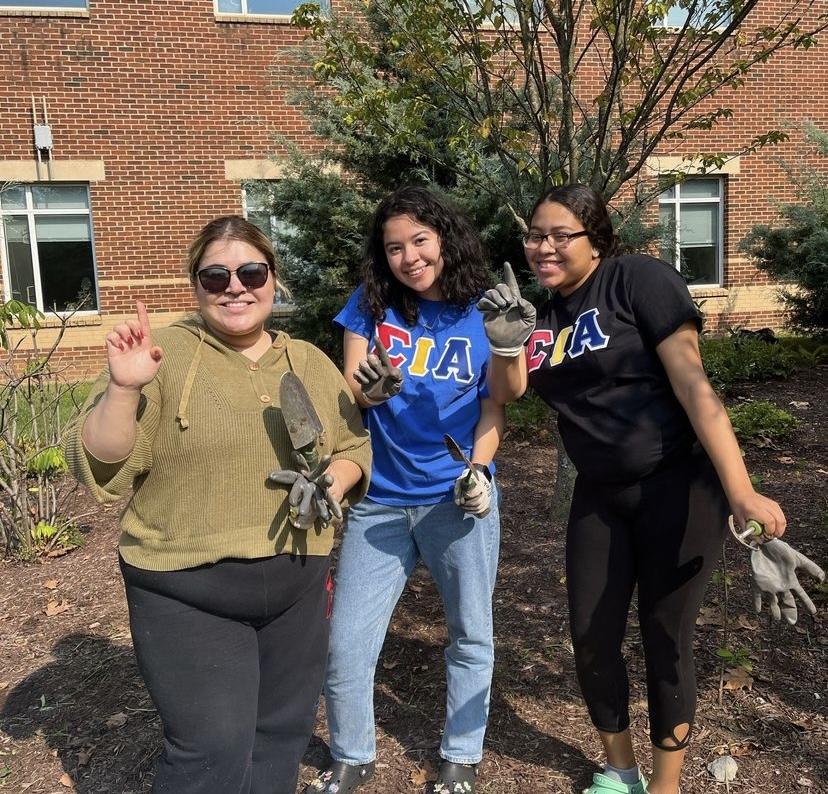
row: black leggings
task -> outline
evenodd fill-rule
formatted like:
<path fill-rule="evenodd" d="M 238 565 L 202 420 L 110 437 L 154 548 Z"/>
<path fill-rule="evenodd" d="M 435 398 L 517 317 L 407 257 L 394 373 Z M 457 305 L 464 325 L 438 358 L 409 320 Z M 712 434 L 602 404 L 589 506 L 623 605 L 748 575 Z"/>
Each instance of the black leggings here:
<path fill-rule="evenodd" d="M 131 632 L 139 667 L 163 722 L 164 741 L 152 792 L 171 794 L 294 794 L 300 761 L 310 739 L 323 678 L 328 644 L 329 558 L 279 556 L 254 560 L 227 560 L 193 569 L 170 572 L 156 572 L 135 568 L 120 560 L 129 608 Z"/>
<path fill-rule="evenodd" d="M 621 485 L 599 484 L 577 477 L 567 532 L 566 566 L 571 628 L 578 680 L 594 725 L 603 732 L 621 732 L 629 726 L 629 689 L 626 667 L 621 651 L 633 589 L 638 584 L 638 609 L 646 666 L 651 742 L 662 749 L 675 749 L 676 738 L 673 732 L 678 725 L 693 722 L 696 704 L 696 683 L 692 644 L 696 619 L 706 587 L 720 553 L 729 509 L 714 468 L 703 451 L 697 448 L 692 453 L 636 483 Z"/>

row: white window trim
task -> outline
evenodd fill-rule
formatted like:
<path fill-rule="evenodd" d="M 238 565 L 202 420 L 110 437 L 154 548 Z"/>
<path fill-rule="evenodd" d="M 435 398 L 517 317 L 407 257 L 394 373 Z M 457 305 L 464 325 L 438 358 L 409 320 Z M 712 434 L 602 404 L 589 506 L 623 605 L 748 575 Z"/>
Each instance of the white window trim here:
<path fill-rule="evenodd" d="M 96 316 L 100 314 L 99 278 L 96 257 L 96 250 L 90 197 L 88 183 L 60 183 L 60 186 L 85 187 L 87 196 L 87 207 L 68 209 L 34 209 L 31 188 L 38 185 L 51 183 L 32 183 L 23 185 L 26 205 L 25 209 L 0 209 L 0 264 L 2 268 L 4 301 L 12 300 L 11 291 L 10 264 L 8 260 L 5 233 L 5 225 L 1 220 L 8 216 L 26 216 L 31 249 L 32 267 L 35 283 L 36 306 L 44 315 L 53 314 L 60 316 Z M 89 217 L 90 239 L 92 250 L 92 261 L 96 304 L 98 308 L 73 311 L 55 311 L 43 305 L 42 282 L 40 268 L 38 246 L 32 243 L 37 241 L 35 217 L 50 216 L 75 216 L 84 214 Z"/>
<path fill-rule="evenodd" d="M 241 0 L 242 8 L 241 12 L 227 12 L 219 10 L 219 0 L 214 0 L 214 17 L 216 21 L 225 22 L 263 23 L 282 24 L 290 24 L 293 13 L 287 14 L 269 14 L 253 13 L 248 11 L 248 0 Z M 323 14 L 330 15 L 330 0 L 316 0 Z M 297 7 L 304 2 L 310 2 L 314 0 L 297 0 L 296 5 Z"/>
<path fill-rule="evenodd" d="M 681 228 L 680 211 L 681 205 L 696 204 L 709 204 L 714 203 L 718 204 L 717 221 L 716 266 L 716 282 L 711 282 L 688 284 L 688 289 L 699 289 L 722 288 L 724 281 L 724 202 L 725 180 L 719 175 L 706 175 L 698 178 L 715 179 L 719 184 L 719 195 L 714 197 L 681 198 L 681 180 L 674 185 L 675 196 L 671 198 L 664 198 L 659 195 L 659 207 L 670 204 L 674 209 L 674 216 L 676 224 L 674 246 L 674 265 L 677 271 L 681 273 Z"/>
<path fill-rule="evenodd" d="M 39 6 L 13 5 L 0 2 L 0 16 L 18 15 L 23 16 L 76 16 L 88 17 L 90 12 L 89 5 L 89 0 L 85 0 L 85 7 L 47 6 Z"/>

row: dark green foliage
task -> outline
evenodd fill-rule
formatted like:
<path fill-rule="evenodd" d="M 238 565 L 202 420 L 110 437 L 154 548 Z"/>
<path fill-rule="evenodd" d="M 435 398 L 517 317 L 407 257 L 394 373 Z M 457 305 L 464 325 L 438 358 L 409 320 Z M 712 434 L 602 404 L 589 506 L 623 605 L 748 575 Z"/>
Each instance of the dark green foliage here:
<path fill-rule="evenodd" d="M 814 168 L 787 169 L 798 190 L 800 203 L 783 205 L 779 208 L 780 223 L 774 226 L 760 225 L 754 227 L 739 247 L 748 253 L 758 267 L 768 273 L 773 279 L 793 284 L 796 289 L 783 289 L 781 294 L 787 310 L 787 322 L 792 328 L 802 331 L 825 334 L 828 329 L 828 176 L 823 165 L 822 172 Z M 806 137 L 817 149 L 828 165 L 828 134 L 811 126 L 806 128 Z"/>
<path fill-rule="evenodd" d="M 700 344 L 705 370 L 712 385 L 719 392 L 727 393 L 738 381 L 752 381 L 756 382 L 790 377 L 799 365 L 808 359 L 807 353 L 786 345 L 773 344 L 751 337 L 741 337 L 736 334 L 723 338 L 702 337 Z"/>

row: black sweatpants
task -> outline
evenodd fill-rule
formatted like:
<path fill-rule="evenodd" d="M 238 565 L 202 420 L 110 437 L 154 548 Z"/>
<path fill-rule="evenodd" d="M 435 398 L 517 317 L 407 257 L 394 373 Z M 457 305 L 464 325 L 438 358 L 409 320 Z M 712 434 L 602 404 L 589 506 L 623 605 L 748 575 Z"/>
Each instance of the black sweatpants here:
<path fill-rule="evenodd" d="M 328 646 L 330 581 L 328 557 L 277 556 L 253 560 L 229 560 L 182 571 L 156 572 L 135 568 L 120 560 L 129 608 L 131 632 L 139 667 L 163 723 L 164 740 L 153 791 L 168 794 L 295 794 L 299 764 L 311 736 L 324 674 Z"/>
<path fill-rule="evenodd" d="M 567 534 L 566 566 L 571 628 L 578 680 L 593 723 L 599 730 L 612 733 L 625 730 L 629 725 L 629 693 L 627 673 L 621 649 L 634 586 L 638 585 L 638 610 L 646 665 L 650 732 L 652 744 L 663 747 L 677 725 L 693 722 L 696 703 L 696 684 L 692 645 L 696 618 L 727 529 L 728 506 L 714 468 L 703 450 L 697 447 L 690 454 L 634 484 L 615 485 L 592 483 L 579 476 L 576 480 Z"/>

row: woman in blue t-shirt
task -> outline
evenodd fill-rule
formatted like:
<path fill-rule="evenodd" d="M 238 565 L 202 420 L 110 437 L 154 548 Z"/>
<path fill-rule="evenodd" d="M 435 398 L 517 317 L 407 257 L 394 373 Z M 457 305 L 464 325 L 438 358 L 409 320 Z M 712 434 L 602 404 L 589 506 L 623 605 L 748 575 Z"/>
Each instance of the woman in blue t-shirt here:
<path fill-rule="evenodd" d="M 375 764 L 374 673 L 392 612 L 418 559 L 428 567 L 443 600 L 448 629 L 446 721 L 440 749 L 441 762 L 434 790 L 446 794 L 474 792 L 487 720 L 493 663 L 492 594 L 496 576 L 500 531 L 497 493 L 491 478 L 491 464 L 502 435 L 505 411 L 488 396 L 486 378 L 489 347 L 476 302 L 488 284 L 481 240 L 464 216 L 427 188 L 411 186 L 397 190 L 378 205 L 367 241 L 364 281 L 334 320 L 344 329 L 344 374 L 362 408 L 372 441 L 373 465 L 368 496 L 349 513 L 338 565 L 325 695 L 332 762 L 304 791 L 347 794 L 372 778 Z M 453 459 L 444 442 L 444 432 L 452 436 L 474 465 L 471 471 Z"/>
<path fill-rule="evenodd" d="M 566 566 L 571 628 L 578 680 L 608 760 L 603 772 L 596 774 L 587 794 L 676 794 L 695 711 L 696 691 L 692 646 L 695 620 L 726 532 L 728 510 L 742 528 L 752 518 L 764 525 L 767 537 L 779 537 L 785 530 L 785 517 L 776 502 L 754 492 L 727 414 L 705 376 L 698 347 L 700 316 L 678 271 L 668 264 L 644 255 L 616 255 L 616 240 L 603 198 L 586 186 L 576 185 L 553 189 L 535 205 L 524 241 L 527 260 L 540 285 L 554 292 L 535 317 L 508 268 L 506 282 L 487 292 L 480 304 L 494 354 L 491 364 L 490 388 L 503 403 L 522 394 L 529 383 L 557 412 L 562 441 L 578 472 L 567 529 Z M 621 648 L 634 587 L 638 587 L 638 612 L 646 664 L 653 774 L 649 784 L 641 777 L 630 740 L 628 679 Z"/>

